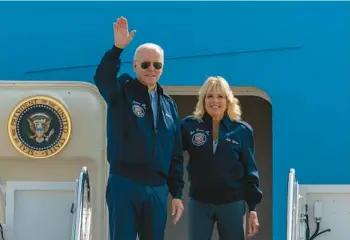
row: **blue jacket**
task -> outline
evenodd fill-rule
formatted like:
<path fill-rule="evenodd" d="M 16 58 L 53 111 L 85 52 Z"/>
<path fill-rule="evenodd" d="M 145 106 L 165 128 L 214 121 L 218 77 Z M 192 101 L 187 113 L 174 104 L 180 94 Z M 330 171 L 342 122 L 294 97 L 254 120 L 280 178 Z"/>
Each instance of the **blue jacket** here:
<path fill-rule="evenodd" d="M 110 173 L 116 173 L 130 178 L 141 183 L 152 185 L 157 185 L 168 184 L 169 190 L 174 198 L 182 198 L 183 186 L 184 186 L 183 175 L 183 158 L 182 141 L 179 118 L 176 104 L 171 97 L 164 93 L 161 86 L 157 83 L 158 103 L 158 116 L 156 128 L 153 123 L 153 113 L 148 88 L 137 80 L 127 74 L 123 74 L 118 77 L 121 62 L 120 57 L 122 50 L 113 46 L 113 48 L 107 51 L 104 55 L 96 71 L 94 79 L 95 83 L 106 102 L 108 107 L 107 120 L 107 136 L 108 140 L 107 153 L 107 158 L 110 164 Z"/>
<path fill-rule="evenodd" d="M 213 152 L 212 119 L 206 112 L 201 120 L 197 120 L 192 116 L 185 117 L 182 121 L 181 125 L 184 150 L 188 151 L 190 158 L 187 166 L 190 184 L 190 197 L 203 203 L 216 204 L 224 204 L 239 200 L 246 200 L 250 210 L 255 210 L 256 206 L 262 200 L 262 192 L 259 188 L 259 176 L 254 154 L 255 154 L 253 130 L 248 124 L 242 121 L 241 122 L 231 121 L 229 117 L 225 116 L 221 122 L 219 128 L 219 138 L 217 148 L 215 154 Z"/>

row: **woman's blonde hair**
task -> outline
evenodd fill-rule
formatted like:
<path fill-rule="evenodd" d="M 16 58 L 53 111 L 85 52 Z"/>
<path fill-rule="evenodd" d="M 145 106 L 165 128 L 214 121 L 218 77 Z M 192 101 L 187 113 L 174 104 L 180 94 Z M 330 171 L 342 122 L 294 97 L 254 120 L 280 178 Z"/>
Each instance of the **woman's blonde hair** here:
<path fill-rule="evenodd" d="M 208 77 L 207 79 L 199 91 L 198 100 L 195 110 L 193 114 L 196 119 L 201 119 L 206 111 L 205 108 L 204 103 L 206 95 L 212 90 L 214 90 L 222 94 L 226 97 L 227 101 L 227 106 L 226 113 L 232 121 L 237 121 L 241 120 L 242 113 L 239 101 L 234 95 L 227 81 L 222 77 L 219 76 L 215 77 Z"/>

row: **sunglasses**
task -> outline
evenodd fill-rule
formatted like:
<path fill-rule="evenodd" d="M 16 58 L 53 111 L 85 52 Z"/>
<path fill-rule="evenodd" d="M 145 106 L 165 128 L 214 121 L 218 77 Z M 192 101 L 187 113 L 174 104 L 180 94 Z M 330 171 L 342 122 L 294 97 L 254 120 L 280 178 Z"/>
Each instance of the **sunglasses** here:
<path fill-rule="evenodd" d="M 145 61 L 140 64 L 140 65 L 142 69 L 146 69 L 150 67 L 151 63 L 152 62 L 146 61 Z M 160 62 L 154 62 L 152 63 L 154 68 L 158 70 L 160 70 L 163 66 L 164 65 Z"/>

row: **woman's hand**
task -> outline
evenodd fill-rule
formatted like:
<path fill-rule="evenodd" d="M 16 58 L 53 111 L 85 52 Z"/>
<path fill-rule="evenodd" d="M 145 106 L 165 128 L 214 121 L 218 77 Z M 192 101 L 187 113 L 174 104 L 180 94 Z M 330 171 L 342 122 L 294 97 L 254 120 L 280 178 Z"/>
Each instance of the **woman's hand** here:
<path fill-rule="evenodd" d="M 255 235 L 259 230 L 259 222 L 258 218 L 257 213 L 256 211 L 250 211 L 248 217 L 248 237 L 251 237 Z"/>

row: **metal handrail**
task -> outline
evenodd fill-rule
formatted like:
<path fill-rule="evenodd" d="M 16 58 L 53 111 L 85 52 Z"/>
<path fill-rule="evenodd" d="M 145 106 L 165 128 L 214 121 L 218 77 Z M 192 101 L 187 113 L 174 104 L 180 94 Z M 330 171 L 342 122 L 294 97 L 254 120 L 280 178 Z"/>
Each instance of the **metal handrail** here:
<path fill-rule="evenodd" d="M 300 208 L 299 210 L 300 201 L 299 188 L 299 184 L 296 178 L 295 171 L 295 169 L 291 168 L 289 172 L 288 184 L 287 211 L 287 240 L 295 240 L 299 239 L 299 214 Z"/>
<path fill-rule="evenodd" d="M 294 240 L 293 237 L 293 207 L 294 191 L 295 175 L 295 171 L 294 169 L 290 169 L 289 174 L 288 183 L 288 187 L 287 206 L 287 240 Z"/>
<path fill-rule="evenodd" d="M 90 229 L 91 225 L 91 188 L 88 171 L 87 167 L 84 166 L 81 171 L 77 180 L 77 184 L 75 196 L 75 201 L 71 211 L 74 215 L 73 221 L 72 236 L 71 240 L 91 240 L 91 233 Z"/>

